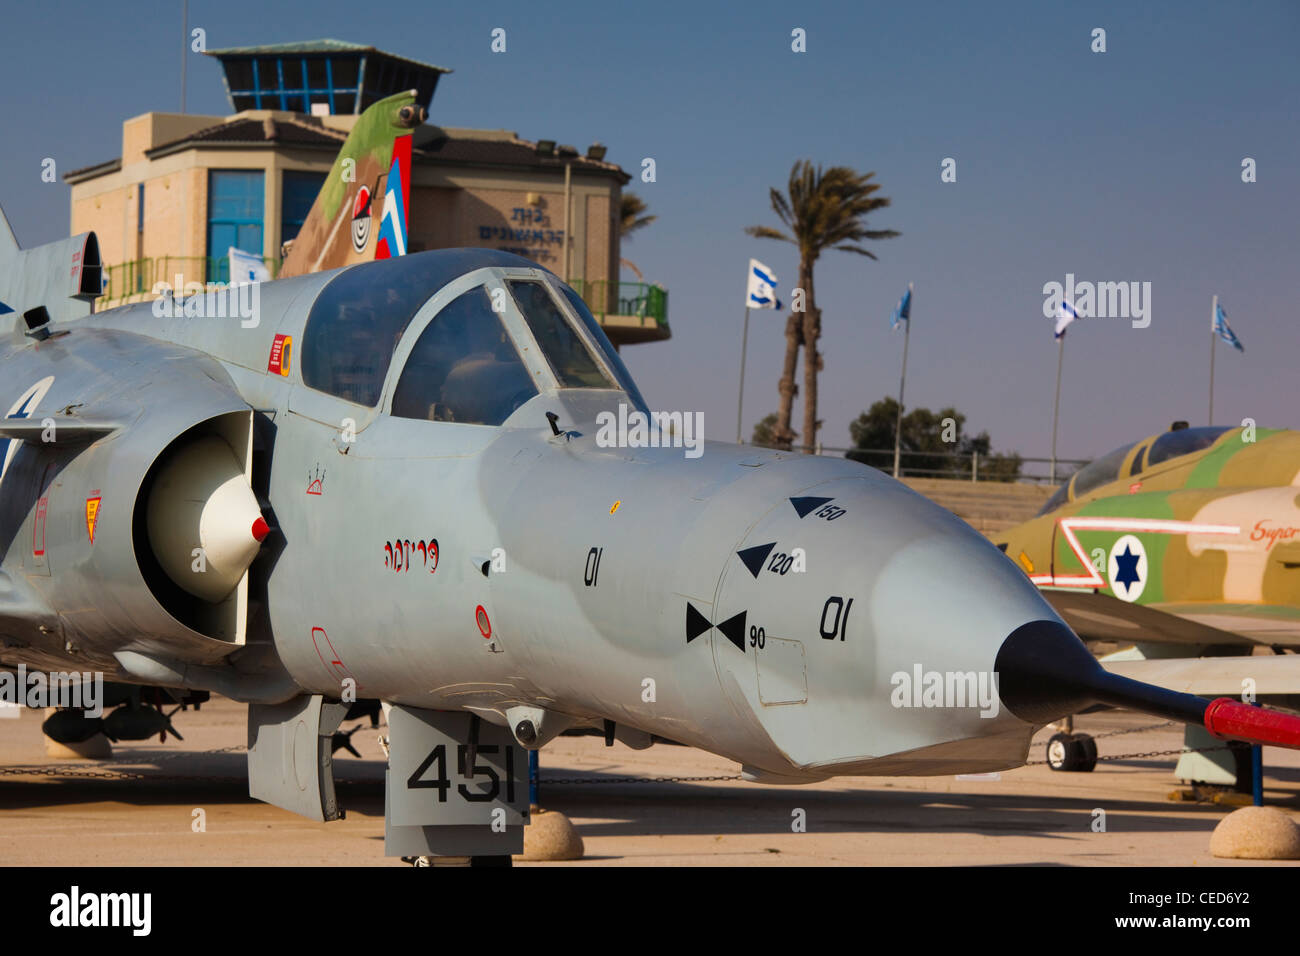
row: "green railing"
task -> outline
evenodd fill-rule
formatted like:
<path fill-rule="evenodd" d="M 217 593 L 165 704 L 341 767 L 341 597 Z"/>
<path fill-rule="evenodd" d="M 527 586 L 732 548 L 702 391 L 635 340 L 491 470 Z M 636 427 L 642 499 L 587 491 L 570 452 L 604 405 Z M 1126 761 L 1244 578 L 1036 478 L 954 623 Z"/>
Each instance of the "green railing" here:
<path fill-rule="evenodd" d="M 162 282 L 172 289 L 179 283 L 182 290 L 188 283 L 200 283 L 204 285 L 217 282 L 229 282 L 229 257 L 163 256 L 133 260 L 105 267 L 104 272 L 106 279 L 103 298 L 106 302 L 118 301 L 134 295 L 151 293 L 157 283 Z M 263 257 L 273 279 L 278 273 L 281 263 L 279 259 Z"/>
<path fill-rule="evenodd" d="M 183 287 L 191 283 L 209 284 L 229 281 L 229 257 L 164 256 L 133 260 L 105 267 L 106 282 L 103 299 L 107 302 L 119 301 L 130 296 L 151 293 L 157 283 L 166 283 L 168 288 Z M 667 308 L 668 291 L 659 286 L 647 283 L 600 280 L 573 280 L 570 284 L 581 295 L 598 319 L 611 314 L 653 319 L 660 328 L 668 329 Z M 273 278 L 278 274 L 282 260 L 263 257 Z"/>
<path fill-rule="evenodd" d="M 599 320 L 608 314 L 636 316 L 643 319 L 652 318 L 660 328 L 668 328 L 667 311 L 668 291 L 659 286 L 647 283 L 629 282 L 616 282 L 608 280 L 584 280 L 574 279 L 569 283 L 582 297 Z"/>

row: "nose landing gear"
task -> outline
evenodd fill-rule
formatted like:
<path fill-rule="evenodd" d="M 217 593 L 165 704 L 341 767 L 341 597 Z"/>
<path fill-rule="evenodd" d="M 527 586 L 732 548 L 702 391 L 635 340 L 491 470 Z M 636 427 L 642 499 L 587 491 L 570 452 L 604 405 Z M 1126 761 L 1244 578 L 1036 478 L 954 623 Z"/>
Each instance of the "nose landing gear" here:
<path fill-rule="evenodd" d="M 1090 772 L 1095 768 L 1098 756 L 1095 740 L 1089 734 L 1057 733 L 1052 736 L 1047 745 L 1047 763 L 1052 770 L 1066 772 Z"/>

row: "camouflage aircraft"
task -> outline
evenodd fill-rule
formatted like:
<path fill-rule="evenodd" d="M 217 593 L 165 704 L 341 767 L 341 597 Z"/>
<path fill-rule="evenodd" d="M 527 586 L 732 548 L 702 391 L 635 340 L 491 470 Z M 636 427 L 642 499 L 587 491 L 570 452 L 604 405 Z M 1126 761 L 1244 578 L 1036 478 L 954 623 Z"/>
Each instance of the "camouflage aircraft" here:
<path fill-rule="evenodd" d="M 1296 649 L 1300 647 L 1300 432 L 1253 427 L 1188 427 L 1179 422 L 1175 429 L 1120 447 L 1083 467 L 1051 497 L 1038 516 L 995 537 L 998 547 L 1017 563 L 1082 638 L 1134 646 L 1104 659 L 1119 671 L 1142 659 L 1148 678 L 1177 689 L 1216 694 L 1253 695 L 1293 709 L 1300 707 Z M 1235 759 L 1187 755 L 1175 771 L 1181 778 L 1233 783 Z M 1056 741 L 1053 766 L 1090 770 L 1090 760 L 1075 746 Z M 1187 743 L 1205 746 L 1203 736 L 1191 731 Z"/>

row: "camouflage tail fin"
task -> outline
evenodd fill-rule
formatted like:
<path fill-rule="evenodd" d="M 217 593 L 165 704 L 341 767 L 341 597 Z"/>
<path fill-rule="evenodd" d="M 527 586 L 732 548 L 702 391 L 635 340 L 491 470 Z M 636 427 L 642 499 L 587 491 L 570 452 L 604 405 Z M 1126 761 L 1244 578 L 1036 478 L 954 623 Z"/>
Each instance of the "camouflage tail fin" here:
<path fill-rule="evenodd" d="M 412 90 L 379 100 L 361 115 L 344 143 L 327 178 L 280 269 L 279 278 L 299 275 L 403 253 L 406 243 L 405 228 L 409 188 L 410 132 L 425 120 L 425 110 L 416 104 L 417 92 Z M 388 182 L 393 173 L 397 173 L 390 196 Z"/>

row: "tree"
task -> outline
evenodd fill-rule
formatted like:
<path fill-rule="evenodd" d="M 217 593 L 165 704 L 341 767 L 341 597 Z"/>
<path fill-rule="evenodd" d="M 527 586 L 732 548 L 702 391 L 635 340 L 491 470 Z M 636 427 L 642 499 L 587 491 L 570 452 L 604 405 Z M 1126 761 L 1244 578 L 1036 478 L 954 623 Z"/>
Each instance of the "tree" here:
<path fill-rule="evenodd" d="M 778 417 L 776 413 L 770 413 L 754 426 L 751 440 L 751 444 L 757 447 L 776 448 L 781 447 L 776 442 L 773 432 Z"/>
<path fill-rule="evenodd" d="M 747 227 L 747 234 L 794 243 L 799 251 L 798 289 L 803 291 L 803 303 L 792 297 L 792 310 L 786 325 L 786 353 L 778 386 L 780 403 L 772 436 L 778 447 L 791 448 L 795 437 L 792 427 L 793 401 L 796 394 L 795 374 L 800 346 L 804 347 L 804 450 L 813 452 L 817 435 L 818 375 L 823 362 L 817 347 L 821 332 L 821 314 L 814 301 L 814 265 L 822 253 L 831 248 L 877 259 L 872 252 L 855 243 L 899 236 L 896 230 L 867 230 L 865 220 L 871 212 L 890 205 L 890 199 L 873 195 L 881 186 L 870 181 L 874 173 L 860 174 L 847 167 L 815 168 L 809 160 L 796 161 L 791 171 L 785 196 L 775 188 L 770 189 L 770 204 L 787 231 L 764 226 Z"/>
<path fill-rule="evenodd" d="M 627 238 L 634 232 L 641 229 L 657 220 L 657 216 L 645 214 L 648 208 L 644 200 L 633 192 L 623 192 L 621 196 L 620 209 L 620 238 Z"/>
<path fill-rule="evenodd" d="M 620 204 L 620 240 L 630 239 L 632 234 L 657 220 L 657 216 L 645 214 L 648 207 L 642 198 L 631 192 L 622 192 Z M 620 264 L 629 267 L 640 281 L 644 281 L 644 275 L 634 262 L 626 258 L 620 258 Z"/>
<path fill-rule="evenodd" d="M 1003 454 L 991 452 L 991 439 L 986 431 L 972 437 L 964 433 L 965 415 L 950 406 L 936 411 L 918 407 L 903 416 L 900 446 L 903 456 L 902 475 L 960 478 L 970 477 L 970 461 L 972 454 L 978 454 L 980 474 L 988 480 L 1013 481 L 1020 476 L 1021 458 L 1017 453 Z M 898 411 L 897 399 L 886 397 L 876 402 L 849 425 L 854 447 L 845 456 L 884 471 L 892 471 L 894 437 Z"/>

